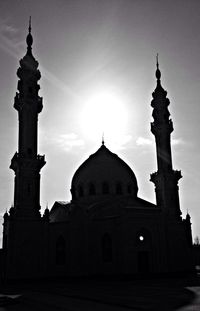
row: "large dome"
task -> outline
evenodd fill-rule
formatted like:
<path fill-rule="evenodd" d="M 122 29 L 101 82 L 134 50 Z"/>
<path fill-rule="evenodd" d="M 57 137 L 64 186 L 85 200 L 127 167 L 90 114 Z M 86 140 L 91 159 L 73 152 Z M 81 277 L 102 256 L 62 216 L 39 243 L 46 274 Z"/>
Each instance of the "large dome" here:
<path fill-rule="evenodd" d="M 78 200 L 91 199 L 93 200 L 100 196 L 105 197 L 116 195 L 118 196 L 131 195 L 136 197 L 138 190 L 137 181 L 135 175 L 129 166 L 121 159 L 117 155 L 113 153 L 103 144 L 100 148 L 85 161 L 83 163 L 77 170 L 74 175 L 72 179 L 71 191 L 72 195 L 72 200 Z"/>

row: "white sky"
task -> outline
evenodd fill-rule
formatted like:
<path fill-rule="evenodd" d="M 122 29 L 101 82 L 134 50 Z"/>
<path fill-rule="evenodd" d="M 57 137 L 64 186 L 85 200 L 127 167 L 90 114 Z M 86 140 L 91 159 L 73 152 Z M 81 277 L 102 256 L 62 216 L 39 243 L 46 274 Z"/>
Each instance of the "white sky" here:
<path fill-rule="evenodd" d="M 0 205 L 1 221 L 3 214 L 13 201 L 13 192 L 14 174 L 9 168 L 11 158 L 17 149 L 18 122 L 17 113 L 13 107 L 13 100 L 17 87 L 16 71 L 19 66 L 19 59 L 23 57 L 26 51 L 26 39 L 29 15 L 32 15 L 32 31 L 34 39 L 33 53 L 40 64 L 39 68 L 42 74 L 40 95 L 43 99 L 44 108 L 39 117 L 39 154 L 45 154 L 47 163 L 41 172 L 41 203 L 43 211 L 47 203 L 51 207 L 55 200 L 70 200 L 70 182 L 75 171 L 82 162 L 101 145 L 101 136 L 99 132 L 88 134 L 89 121 L 83 123 L 84 108 L 95 94 L 114 93 L 118 101 L 123 105 L 128 117 L 122 133 L 117 133 L 118 140 L 113 143 L 112 134 L 105 136 L 106 145 L 130 165 L 137 177 L 140 197 L 155 203 L 154 186 L 149 180 L 149 174 L 157 170 L 156 162 L 154 138 L 150 131 L 150 124 L 152 120 L 151 95 L 156 86 L 155 73 L 155 57 L 158 52 L 162 78 L 162 85 L 167 91 L 171 103 L 169 107 L 174 125 L 172 153 L 174 169 L 181 169 L 183 178 L 179 181 L 181 209 L 185 217 L 187 208 L 192 217 L 193 236 L 200 235 L 200 224 L 199 194 L 200 184 L 199 161 L 200 141 L 199 137 L 200 123 L 200 64 L 199 60 L 200 50 L 200 2 L 196 0 L 165 1 L 149 0 L 91 0 L 51 1 L 7 0 L 0 2 L 0 61 L 1 65 L 0 86 L 0 140 L 1 144 L 0 157 Z M 119 124 L 123 125 L 123 118 Z"/>

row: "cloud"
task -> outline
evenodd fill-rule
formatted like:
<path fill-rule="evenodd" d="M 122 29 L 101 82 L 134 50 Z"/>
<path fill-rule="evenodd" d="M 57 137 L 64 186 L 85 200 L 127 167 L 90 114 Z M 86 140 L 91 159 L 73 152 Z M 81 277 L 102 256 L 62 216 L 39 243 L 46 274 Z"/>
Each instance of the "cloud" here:
<path fill-rule="evenodd" d="M 0 18 L 0 33 L 6 36 L 6 37 L 10 36 L 9 37 L 15 36 L 16 37 L 17 32 L 18 34 L 18 29 L 11 24 L 8 20 L 9 19 L 4 19 Z"/>
<path fill-rule="evenodd" d="M 83 139 L 78 138 L 78 135 L 74 133 L 70 133 L 68 134 L 61 134 L 58 138 L 57 140 L 61 148 L 66 151 L 69 151 L 75 148 L 79 147 L 83 147 L 85 143 Z"/>
<path fill-rule="evenodd" d="M 4 24 L 5 25 L 1 25 L 1 29 L 2 33 L 3 33 L 8 36 L 12 36 L 17 34 L 18 33 L 18 29 L 14 28 L 12 25 L 8 25 Z"/>
<path fill-rule="evenodd" d="M 129 143 L 131 142 L 132 138 L 133 137 L 129 134 L 125 135 L 119 135 L 113 140 L 112 138 L 111 140 L 107 139 L 105 140 L 105 144 L 109 146 L 112 150 L 122 150 L 126 149 L 130 147 Z"/>
<path fill-rule="evenodd" d="M 75 149 L 82 148 L 84 147 L 85 143 L 85 142 L 83 139 L 79 138 L 77 134 L 73 133 L 61 134 L 55 134 L 53 135 L 49 133 L 50 134 L 48 134 L 44 136 L 43 134 L 44 142 L 45 144 L 45 142 L 51 145 L 53 145 L 60 148 L 60 149 L 64 151 L 69 152 Z"/>
<path fill-rule="evenodd" d="M 136 145 L 139 146 L 150 146 L 156 143 L 153 141 L 155 140 L 147 138 L 143 137 L 138 137 L 136 141 Z M 176 146 L 182 145 L 185 144 L 185 143 L 182 138 L 177 138 L 175 139 L 171 139 L 171 145 Z"/>
<path fill-rule="evenodd" d="M 153 145 L 153 140 L 146 138 L 142 137 L 138 137 L 136 141 L 136 145 L 141 146 Z"/>
<path fill-rule="evenodd" d="M 180 138 L 176 138 L 178 139 L 173 139 L 171 140 L 171 144 L 174 146 L 179 145 L 183 145 L 185 142 Z"/>
<path fill-rule="evenodd" d="M 21 42 L 18 35 L 19 33 L 18 29 L 13 26 L 6 21 L 7 20 L 0 19 L 0 48 L 6 52 L 13 57 L 19 59 L 19 57 L 21 50 L 20 45 L 21 47 Z"/>

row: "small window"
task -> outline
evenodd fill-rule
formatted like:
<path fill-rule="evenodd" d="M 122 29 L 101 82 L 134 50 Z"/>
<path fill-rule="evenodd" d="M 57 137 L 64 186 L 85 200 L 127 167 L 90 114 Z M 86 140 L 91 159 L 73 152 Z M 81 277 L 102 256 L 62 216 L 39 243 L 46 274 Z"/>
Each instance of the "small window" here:
<path fill-rule="evenodd" d="M 122 193 L 122 187 L 121 183 L 117 183 L 116 186 L 116 193 L 117 195 L 121 195 Z"/>
<path fill-rule="evenodd" d="M 103 182 L 102 187 L 102 193 L 105 194 L 109 194 L 109 186 L 107 182 Z"/>
<path fill-rule="evenodd" d="M 95 185 L 92 183 L 90 183 L 89 186 L 89 195 L 95 195 L 96 193 Z"/>

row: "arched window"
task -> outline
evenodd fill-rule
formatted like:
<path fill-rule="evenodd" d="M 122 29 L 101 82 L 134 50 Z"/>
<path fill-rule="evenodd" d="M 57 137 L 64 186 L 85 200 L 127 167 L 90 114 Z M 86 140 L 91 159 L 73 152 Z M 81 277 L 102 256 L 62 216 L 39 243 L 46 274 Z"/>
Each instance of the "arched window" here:
<path fill-rule="evenodd" d="M 56 265 L 64 265 L 66 260 L 66 246 L 65 239 L 62 236 L 58 237 L 58 238 L 56 242 Z"/>
<path fill-rule="evenodd" d="M 95 195 L 96 193 L 95 185 L 92 183 L 90 183 L 89 186 L 89 195 Z"/>
<path fill-rule="evenodd" d="M 109 234 L 107 233 L 105 233 L 102 238 L 101 244 L 102 250 L 102 258 L 103 262 L 112 262 L 112 240 Z"/>
<path fill-rule="evenodd" d="M 116 185 L 116 193 L 117 195 L 121 195 L 122 193 L 122 186 L 120 182 L 119 181 Z"/>
<path fill-rule="evenodd" d="M 103 182 L 102 187 L 102 193 L 105 194 L 109 194 L 109 184 L 107 182 Z"/>
<path fill-rule="evenodd" d="M 127 193 L 130 194 L 132 193 L 132 188 L 130 184 L 127 186 Z"/>
<path fill-rule="evenodd" d="M 78 191 L 79 197 L 83 197 L 84 195 L 83 187 L 80 185 L 78 189 Z"/>

